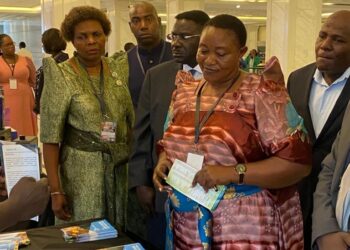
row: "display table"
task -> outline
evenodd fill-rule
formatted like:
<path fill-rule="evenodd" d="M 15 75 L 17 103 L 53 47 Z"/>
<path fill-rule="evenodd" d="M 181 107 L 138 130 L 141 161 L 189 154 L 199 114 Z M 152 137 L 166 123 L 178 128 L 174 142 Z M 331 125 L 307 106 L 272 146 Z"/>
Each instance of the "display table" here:
<path fill-rule="evenodd" d="M 31 229 L 26 232 L 32 244 L 20 249 L 27 250 L 43 250 L 41 249 L 50 250 L 56 250 L 63 249 L 67 250 L 76 249 L 84 249 L 89 250 L 122 245 L 132 243 L 134 242 L 122 232 L 118 228 L 118 237 L 111 239 L 87 242 L 81 243 L 68 243 L 64 241 L 60 228 L 76 225 L 80 225 L 85 224 L 94 220 L 92 220 L 75 223 L 72 223 L 59 226 L 54 226 Z"/>

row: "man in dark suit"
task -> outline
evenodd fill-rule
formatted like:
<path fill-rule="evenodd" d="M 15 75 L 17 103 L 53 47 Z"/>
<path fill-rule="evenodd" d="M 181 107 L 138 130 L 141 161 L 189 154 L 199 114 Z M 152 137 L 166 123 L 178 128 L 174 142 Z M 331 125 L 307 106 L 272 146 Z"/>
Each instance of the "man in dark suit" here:
<path fill-rule="evenodd" d="M 171 44 L 174 60 L 159 65 L 151 69 L 147 72 L 140 96 L 139 103 L 136 114 L 136 121 L 134 129 L 134 141 L 133 148 L 129 164 L 129 186 L 132 190 L 136 190 L 137 196 L 140 204 L 149 215 L 147 222 L 148 240 L 154 246 L 160 249 L 164 249 L 165 235 L 165 226 L 164 203 L 166 198 L 166 194 L 155 191 L 152 181 L 153 169 L 157 162 L 156 144 L 163 136 L 163 129 L 173 90 L 175 89 L 175 78 L 178 70 L 190 71 L 196 80 L 201 78 L 201 71 L 196 61 L 196 54 L 198 47 L 200 35 L 205 23 L 209 20 L 209 16 L 202 11 L 193 10 L 181 13 L 176 16 L 176 20 L 172 32 L 168 37 L 172 42 Z"/>
<path fill-rule="evenodd" d="M 140 93 L 145 75 L 148 70 L 149 69 L 161 63 L 172 59 L 171 47 L 170 43 L 161 39 L 161 21 L 154 6 L 150 2 L 142 1 L 130 5 L 129 14 L 130 19 L 129 26 L 137 41 L 137 46 L 136 46 L 128 51 L 129 74 L 128 85 L 135 110 L 136 110 Z"/>
<path fill-rule="evenodd" d="M 333 145 L 331 153 L 327 155 L 327 156 L 322 163 L 322 169 L 319 175 L 319 179 L 316 190 L 314 194 L 314 205 L 312 231 L 312 242 L 317 245 L 319 250 L 326 250 L 330 249 L 345 250 L 350 248 L 350 233 L 348 232 L 342 232 L 344 228 L 348 231 L 350 225 L 342 225 L 344 220 L 348 222 L 349 218 L 342 218 L 339 225 L 337 218 L 343 217 L 343 212 L 340 208 L 340 213 L 336 217 L 336 210 L 343 203 L 337 204 L 338 195 L 340 190 L 339 185 L 348 190 L 350 187 L 343 183 L 341 183 L 345 171 L 350 171 L 349 167 L 350 161 L 350 101 L 346 110 L 342 124 L 341 130 L 336 139 Z M 348 207 L 350 204 L 346 203 L 344 207 Z"/>
<path fill-rule="evenodd" d="M 313 208 L 312 196 L 314 192 L 317 182 L 317 177 L 321 169 L 321 162 L 330 151 L 341 125 L 344 114 L 350 95 L 350 28 L 349 24 L 350 20 L 350 11 L 338 11 L 327 18 L 320 31 L 315 46 L 316 58 L 316 62 L 295 71 L 289 76 L 288 83 L 288 90 L 293 104 L 298 112 L 303 118 L 313 146 L 313 166 L 312 173 L 301 182 L 299 186 L 299 190 L 304 221 L 304 235 L 305 249 L 309 249 L 311 245 L 311 215 Z"/>

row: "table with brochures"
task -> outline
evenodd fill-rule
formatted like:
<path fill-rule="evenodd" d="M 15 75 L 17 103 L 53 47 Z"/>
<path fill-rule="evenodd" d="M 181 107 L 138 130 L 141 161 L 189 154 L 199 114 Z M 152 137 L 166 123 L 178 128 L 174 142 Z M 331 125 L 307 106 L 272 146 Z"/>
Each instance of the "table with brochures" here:
<path fill-rule="evenodd" d="M 84 249 L 88 250 L 104 248 L 123 245 L 133 243 L 133 241 L 119 229 L 117 238 L 108 239 L 95 241 L 79 243 L 69 243 L 64 240 L 61 228 L 76 225 L 82 225 L 96 220 L 90 220 L 79 222 L 66 224 L 59 226 L 54 226 L 31 229 L 26 232 L 29 238 L 31 243 L 27 246 L 20 249 L 27 250 L 39 250 L 44 249 L 50 250 L 63 249 L 67 250 L 78 249 Z"/>

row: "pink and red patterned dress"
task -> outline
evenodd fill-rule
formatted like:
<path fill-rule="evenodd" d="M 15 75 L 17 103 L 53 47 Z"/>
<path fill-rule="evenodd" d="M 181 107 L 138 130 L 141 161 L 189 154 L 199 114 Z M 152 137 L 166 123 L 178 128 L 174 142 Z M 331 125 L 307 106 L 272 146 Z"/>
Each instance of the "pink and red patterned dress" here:
<path fill-rule="evenodd" d="M 311 150 L 302 120 L 293 107 L 283 83 L 278 83 L 271 81 L 265 81 L 263 77 L 253 74 L 249 74 L 244 78 L 240 87 L 232 93 L 226 93 L 211 115 L 201 131 L 198 145 L 198 149 L 205 154 L 204 164 L 217 165 L 235 165 L 239 163 L 255 162 L 274 156 L 295 162 L 306 164 L 311 163 Z M 169 217 L 169 228 L 174 238 L 167 238 L 167 249 L 289 249 L 303 249 L 303 225 L 298 193 L 295 186 L 286 188 L 277 190 L 260 189 L 260 191 L 249 195 L 237 195 L 233 187 L 228 188 L 223 198 L 212 215 L 208 228 L 203 229 L 206 235 L 212 238 L 211 247 L 201 241 L 198 228 L 202 213 L 196 208 L 191 211 L 182 212 L 180 208 L 186 200 L 180 199 L 174 194 L 168 198 L 173 208 Z M 194 118 L 197 90 L 205 81 L 195 81 L 189 73 L 183 71 L 179 71 L 176 78 L 177 89 L 174 91 L 167 128 L 159 145 L 173 163 L 176 158 L 186 162 L 188 152 L 193 151 L 194 143 Z M 200 113 L 200 119 L 216 100 L 217 97 L 201 95 L 202 109 Z"/>

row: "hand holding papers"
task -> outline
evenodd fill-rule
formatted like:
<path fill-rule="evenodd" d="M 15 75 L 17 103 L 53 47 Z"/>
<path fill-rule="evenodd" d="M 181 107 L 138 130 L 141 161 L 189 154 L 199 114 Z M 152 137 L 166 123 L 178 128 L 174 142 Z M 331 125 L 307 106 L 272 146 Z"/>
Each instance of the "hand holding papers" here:
<path fill-rule="evenodd" d="M 2 145 L 2 149 L 3 163 L 5 172 L 7 192 L 10 193 L 13 187 L 22 177 L 27 176 L 32 177 L 36 180 L 40 180 L 40 173 L 39 162 L 38 149 L 36 145 L 30 144 L 23 145 L 17 144 L 13 144 L 9 145 Z"/>
<path fill-rule="evenodd" d="M 226 190 L 225 186 L 218 186 L 218 191 L 211 189 L 207 192 L 198 184 L 194 187 L 192 187 L 192 182 L 194 177 L 199 170 L 197 167 L 202 164 L 193 164 L 197 166 L 190 165 L 186 163 L 179 160 L 175 160 L 167 177 L 166 182 L 178 191 L 200 204 L 205 207 L 212 211 L 216 208 Z M 192 161 L 188 159 L 188 163 Z M 198 162 L 197 159 L 194 161 Z"/>
<path fill-rule="evenodd" d="M 36 180 L 40 180 L 40 169 L 38 151 L 37 145 L 31 144 L 22 145 L 18 144 L 5 144 L 1 145 L 2 157 L 2 164 L 4 168 L 6 184 L 6 189 L 10 197 L 11 195 L 11 190 L 22 177 L 31 177 Z M 36 185 L 34 179 L 31 188 L 33 189 L 24 189 L 22 190 L 18 185 L 16 193 L 18 197 L 26 191 L 31 193 L 28 193 L 26 198 L 27 204 L 32 206 L 28 210 L 28 212 L 41 211 L 42 207 L 46 206 L 47 202 L 45 202 L 38 204 L 34 204 L 35 199 L 33 199 L 34 195 L 38 197 L 37 201 L 44 201 L 48 196 L 45 195 L 48 193 L 47 185 Z M 29 180 L 23 180 L 20 186 L 24 187 L 30 185 Z M 21 213 L 22 217 L 20 218 L 29 219 L 25 216 L 29 213 Z M 34 220 L 38 220 L 38 216 L 32 219 Z M 40 188 L 44 188 L 46 190 L 40 190 Z"/>

